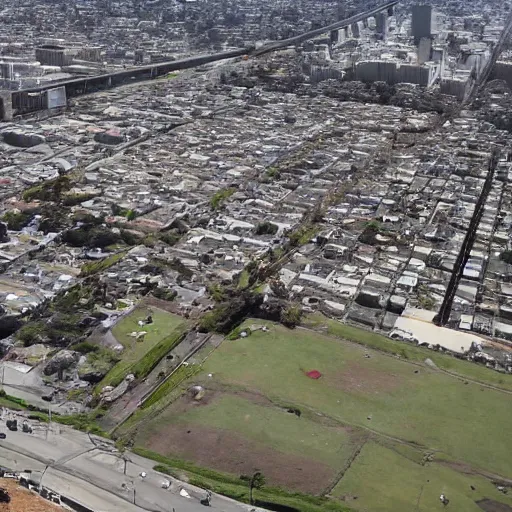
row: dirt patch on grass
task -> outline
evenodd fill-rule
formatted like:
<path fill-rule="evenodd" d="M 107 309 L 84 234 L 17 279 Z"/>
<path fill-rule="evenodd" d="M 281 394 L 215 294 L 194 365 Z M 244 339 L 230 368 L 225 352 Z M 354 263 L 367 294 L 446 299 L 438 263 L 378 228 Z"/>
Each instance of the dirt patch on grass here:
<path fill-rule="evenodd" d="M 392 391 L 399 388 L 402 384 L 403 380 L 400 376 L 364 366 L 352 361 L 343 371 L 333 374 L 329 374 L 324 377 L 328 384 L 336 389 L 352 392 L 359 392 L 367 394 L 378 394 Z"/>
<path fill-rule="evenodd" d="M 156 307 L 164 311 L 178 315 L 182 315 L 182 311 L 177 303 L 173 302 L 166 301 L 152 296 L 146 296 L 142 302 L 145 306 L 150 307 Z"/>
<path fill-rule="evenodd" d="M 162 431 L 148 438 L 144 444 L 146 448 L 156 452 L 185 459 L 202 466 L 239 476 L 252 474 L 257 470 L 262 471 L 270 485 L 311 493 L 321 493 L 329 481 L 334 478 L 335 472 L 327 465 L 303 457 L 282 453 L 258 443 L 247 439 L 231 431 L 186 424 L 184 425 L 169 425 Z"/>
<path fill-rule="evenodd" d="M 484 499 L 476 502 L 479 507 L 486 512 L 512 512 L 512 507 L 506 504 L 502 503 L 489 499 Z"/>
<path fill-rule="evenodd" d="M 501 485 L 507 487 L 512 487 L 512 479 L 506 478 L 496 474 L 473 467 L 466 463 L 458 461 L 454 461 L 438 460 L 437 462 L 445 465 L 461 473 L 472 475 L 479 475 L 484 477 L 490 480 L 496 485 Z"/>

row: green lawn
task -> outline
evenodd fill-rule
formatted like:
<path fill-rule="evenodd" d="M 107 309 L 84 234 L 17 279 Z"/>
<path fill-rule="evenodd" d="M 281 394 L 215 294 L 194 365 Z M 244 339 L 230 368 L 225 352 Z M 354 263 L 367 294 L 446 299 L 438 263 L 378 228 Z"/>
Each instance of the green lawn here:
<path fill-rule="evenodd" d="M 331 494 L 336 497 L 346 497 L 346 504 L 360 511 L 381 512 L 428 512 L 445 509 L 438 498 L 443 494 L 450 500 L 447 510 L 454 512 L 482 512 L 475 502 L 486 497 L 512 506 L 512 498 L 499 492 L 493 484 L 484 477 L 464 474 L 437 463 L 418 464 L 389 448 L 374 442 L 367 442 L 357 458 Z M 358 499 L 351 499 L 356 495 Z"/>
<path fill-rule="evenodd" d="M 291 330 L 270 323 L 270 332 L 255 332 L 248 338 L 231 341 L 225 340 L 204 364 L 204 376 L 211 372 L 215 381 L 233 386 L 255 390 L 272 399 L 313 409 L 345 423 L 367 427 L 378 432 L 413 442 L 433 450 L 442 451 L 451 457 L 508 477 L 512 476 L 512 462 L 507 451 L 508 435 L 504 425 L 512 424 L 512 395 L 464 382 L 437 371 L 418 367 L 407 362 L 370 350 L 371 359 L 366 358 L 364 348 L 355 344 L 339 341 L 305 330 Z M 318 369 L 324 376 L 316 381 L 305 377 L 304 371 Z"/>
<path fill-rule="evenodd" d="M 329 324 L 330 332 L 358 339 L 356 343 L 304 329 L 289 330 L 280 325 L 259 320 L 248 320 L 241 327 L 265 323 L 269 332 L 255 331 L 248 338 L 226 339 L 204 362 L 200 371 L 173 390 L 166 388 L 137 419 L 136 446 L 147 447 L 146 440 L 163 436 L 168 425 L 182 425 L 185 434 L 196 425 L 247 439 L 275 450 L 277 460 L 279 453 L 301 456 L 329 467 L 341 478 L 331 493 L 333 499 L 319 506 L 325 510 L 348 507 L 363 511 L 425 512 L 448 509 L 457 512 L 478 512 L 475 501 L 486 498 L 509 504 L 511 499 L 499 492 L 489 479 L 471 474 L 472 467 L 506 478 L 512 478 L 508 425 L 512 424 L 512 394 L 468 382 L 418 363 L 429 357 L 445 368 L 454 363 L 458 373 L 474 374 L 481 380 L 492 381 L 492 372 L 469 363 L 399 343 L 395 349 L 406 348 L 408 359 L 396 357 L 386 338 L 353 328 L 340 330 Z M 203 461 L 209 475 L 193 470 L 188 475 L 197 483 L 246 500 L 245 489 L 210 470 L 226 469 Z M 211 401 L 195 407 L 185 406 L 163 399 L 198 382 L 215 395 Z M 323 374 L 319 380 L 309 379 L 304 373 L 315 368 Z M 444 493 L 451 502 L 447 509 L 440 503 L 439 496 Z M 180 448 L 177 453 L 164 455 L 188 458 L 189 452 Z M 284 411 L 290 407 L 301 409 L 301 418 Z M 299 510 L 312 510 L 301 496 Z M 369 439 L 353 461 L 352 457 L 365 439 Z M 433 454 L 433 461 L 424 461 L 427 453 Z M 191 456 L 188 461 L 200 462 Z"/>
<path fill-rule="evenodd" d="M 322 425 L 312 419 L 304 417 L 299 418 L 283 409 L 275 407 L 259 405 L 238 396 L 226 394 L 207 405 L 193 408 L 178 416 L 172 409 L 155 420 L 148 422 L 139 432 L 138 440 L 142 445 L 145 438 L 149 438 L 151 432 L 160 431 L 168 424 L 173 423 L 189 428 L 194 424 L 241 434 L 245 438 L 270 446 L 277 451 L 306 457 L 323 463 L 340 471 L 354 451 L 354 444 L 349 433 L 343 428 Z"/>
<path fill-rule="evenodd" d="M 428 357 L 440 368 L 469 379 L 474 380 L 493 386 L 512 391 L 512 375 L 505 375 L 477 364 L 458 359 L 452 356 L 440 353 L 400 341 L 394 340 L 383 335 L 349 325 L 327 318 L 320 314 L 312 314 L 305 318 L 305 324 L 313 328 L 322 329 L 329 335 L 358 343 L 385 352 L 398 355 L 412 362 L 423 363 Z"/>
<path fill-rule="evenodd" d="M 170 351 L 179 340 L 187 324 L 182 317 L 167 312 L 152 306 L 139 306 L 121 320 L 113 327 L 112 332 L 115 337 L 125 348 L 123 352 L 121 361 L 115 365 L 98 386 L 99 390 L 106 385 L 117 385 L 129 373 L 135 373 L 137 377 L 145 377 L 164 355 Z M 136 341 L 135 337 L 130 336 L 131 332 L 147 331 L 143 341 Z M 140 327 L 137 321 L 146 319 L 148 315 L 152 315 L 153 323 Z"/>

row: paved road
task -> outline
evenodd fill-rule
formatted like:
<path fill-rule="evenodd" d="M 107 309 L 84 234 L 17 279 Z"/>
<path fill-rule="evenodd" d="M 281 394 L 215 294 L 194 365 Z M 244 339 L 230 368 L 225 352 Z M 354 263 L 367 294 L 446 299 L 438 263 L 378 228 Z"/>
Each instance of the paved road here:
<path fill-rule="evenodd" d="M 33 479 L 40 479 L 42 485 L 62 495 L 67 496 L 98 512 L 141 512 L 145 511 L 164 512 L 205 512 L 209 510 L 220 512 L 245 512 L 262 510 L 229 499 L 219 495 L 213 495 L 210 509 L 200 504 L 200 500 L 205 497 L 205 491 L 152 470 L 155 462 L 127 452 L 124 457 L 109 442 L 97 437 L 88 435 L 60 425 L 53 425 L 49 432 L 46 425 L 32 425 L 34 430 L 33 435 L 7 431 L 3 418 L 0 422 L 0 431 L 6 432 L 7 438 L 0 441 L 0 465 L 17 471 L 32 470 Z M 169 489 L 161 488 L 165 480 L 171 483 Z M 183 489 L 189 494 L 188 498 L 179 495 Z M 143 470 L 148 474 L 144 479 L 139 476 Z"/>

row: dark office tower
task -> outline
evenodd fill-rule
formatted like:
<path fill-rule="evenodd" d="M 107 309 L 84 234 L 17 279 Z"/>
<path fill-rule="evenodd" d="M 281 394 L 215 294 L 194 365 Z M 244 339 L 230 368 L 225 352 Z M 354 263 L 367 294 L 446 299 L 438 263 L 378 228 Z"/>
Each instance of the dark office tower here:
<path fill-rule="evenodd" d="M 432 7 L 429 5 L 414 5 L 412 8 L 412 36 L 416 45 L 423 38 L 430 38 L 432 34 Z"/>
<path fill-rule="evenodd" d="M 380 12 L 382 13 L 378 13 L 375 17 L 376 27 L 376 33 L 379 34 L 382 40 L 386 40 L 388 35 L 388 16 L 387 12 Z"/>

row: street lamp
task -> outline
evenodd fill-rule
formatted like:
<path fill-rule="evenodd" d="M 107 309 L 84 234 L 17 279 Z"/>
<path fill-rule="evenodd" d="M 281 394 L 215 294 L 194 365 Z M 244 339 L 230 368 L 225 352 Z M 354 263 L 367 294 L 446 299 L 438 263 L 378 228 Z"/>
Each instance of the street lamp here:
<path fill-rule="evenodd" d="M 51 403 L 53 396 L 53 394 L 49 394 L 51 395 L 46 395 L 42 397 L 42 401 L 43 400 L 48 402 L 48 408 L 49 422 L 48 427 L 46 431 L 46 439 L 48 439 L 48 432 L 50 428 L 51 430 Z"/>

